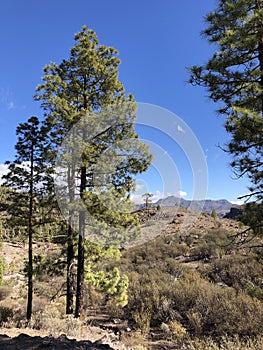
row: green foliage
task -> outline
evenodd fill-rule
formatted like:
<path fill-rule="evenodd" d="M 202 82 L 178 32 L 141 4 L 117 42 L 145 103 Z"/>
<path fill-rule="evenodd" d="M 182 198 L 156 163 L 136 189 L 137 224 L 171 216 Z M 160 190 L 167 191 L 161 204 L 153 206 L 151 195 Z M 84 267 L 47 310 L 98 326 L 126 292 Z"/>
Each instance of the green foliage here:
<path fill-rule="evenodd" d="M 153 197 L 153 194 L 149 193 L 145 193 L 141 196 L 143 197 L 145 202 L 144 204 L 146 209 L 148 209 L 151 205 L 151 197 Z"/>
<path fill-rule="evenodd" d="M 145 171 L 151 162 L 151 157 L 148 147 L 140 142 L 134 128 L 134 123 L 136 116 L 136 107 L 133 96 L 125 96 L 125 90 L 118 78 L 118 67 L 120 63 L 116 49 L 100 44 L 95 32 L 85 26 L 75 36 L 75 44 L 70 51 L 70 57 L 59 64 L 54 63 L 47 65 L 44 69 L 44 75 L 42 84 L 38 86 L 35 98 L 40 101 L 45 112 L 45 126 L 52 144 L 50 158 L 54 162 L 57 155 L 57 146 L 61 145 L 60 149 L 61 153 L 58 164 L 59 168 L 65 170 L 65 179 L 66 187 L 59 190 L 64 191 L 61 200 L 65 204 L 64 198 L 69 197 L 69 204 L 66 208 L 64 213 L 69 219 L 68 224 L 79 233 L 78 252 L 78 272 L 76 298 L 76 316 L 80 315 L 83 296 L 83 286 L 85 258 L 83 254 L 84 250 L 84 239 L 94 239 L 107 244 L 122 244 L 125 240 L 124 236 L 129 232 L 128 227 L 138 225 L 138 220 L 130 214 L 131 203 L 129 198 L 129 194 L 135 183 L 134 177 L 137 173 Z M 73 304 L 71 266 L 74 259 L 73 244 L 74 234 L 69 227 L 67 241 L 68 246 L 67 257 L 67 296 L 70 304 Z M 78 217 L 78 225 L 73 225 L 73 216 Z M 84 210 L 79 206 L 80 201 L 85 204 Z M 72 313 L 72 305 L 66 311 Z"/>
<path fill-rule="evenodd" d="M 214 208 L 211 213 L 211 217 L 215 219 L 217 216 L 216 210 Z"/>
<path fill-rule="evenodd" d="M 86 261 L 85 272 L 85 281 L 88 286 L 90 285 L 94 286 L 96 290 L 112 297 L 113 297 L 116 302 L 119 306 L 123 307 L 127 304 L 128 300 L 127 292 L 128 286 L 128 278 L 125 274 L 121 274 L 118 268 L 114 267 L 109 270 L 105 265 L 106 261 L 111 262 L 111 264 L 120 258 L 120 251 L 111 247 L 107 247 L 87 241 L 85 248 Z"/>
<path fill-rule="evenodd" d="M 172 338 L 178 341 L 178 340 L 181 341 L 186 336 L 187 332 L 185 328 L 186 327 L 183 327 L 181 323 L 175 320 L 168 322 L 169 332 L 170 333 Z"/>
<path fill-rule="evenodd" d="M 3 243 L 3 227 L 1 219 L 0 221 L 0 251 L 2 251 Z"/>
<path fill-rule="evenodd" d="M 244 212 L 240 219 L 243 224 L 245 225 L 249 225 L 252 230 L 252 237 L 255 236 L 260 238 L 263 237 L 263 204 L 261 203 L 252 202 L 246 204 Z M 248 236 L 251 238 L 251 235 Z M 260 246 L 261 242 L 259 242 Z"/>
<path fill-rule="evenodd" d="M 262 141 L 263 129 L 263 78 L 262 74 L 263 66 L 262 21 L 263 6 L 261 1 L 253 0 L 234 0 L 228 1 L 220 0 L 216 9 L 206 16 L 207 27 L 202 33 L 205 38 L 216 46 L 216 51 L 204 66 L 194 66 L 190 68 L 191 75 L 190 82 L 195 85 L 203 86 L 208 90 L 210 98 L 215 102 L 220 102 L 219 112 L 227 116 L 225 127 L 232 137 L 227 146 L 227 150 L 233 157 L 232 166 L 236 174 L 241 177 L 247 175 L 251 182 L 250 192 L 261 204 L 263 197 Z M 257 228 L 262 226 L 262 215 L 257 217 Z"/>
<path fill-rule="evenodd" d="M 2 223 L 0 220 L 0 287 L 3 283 L 4 274 L 6 262 L 3 256 L 2 255 L 3 240 L 2 227 Z"/>
<path fill-rule="evenodd" d="M 13 162 L 7 162 L 8 166 L 8 173 L 3 176 L 4 182 L 4 186 L 11 187 L 5 202 L 1 203 L 0 210 L 6 212 L 8 216 L 8 223 L 14 227 L 25 227 L 28 240 L 28 262 L 27 266 L 28 286 L 28 300 L 27 319 L 31 319 L 32 309 L 33 287 L 33 236 L 35 232 L 35 228 L 50 218 L 49 214 L 51 198 L 50 194 L 52 189 L 51 169 L 46 162 L 45 153 L 48 146 L 45 129 L 41 124 L 37 117 L 30 117 L 26 123 L 19 124 L 16 130 L 18 140 L 15 147 L 17 152 Z M 46 203 L 50 203 L 46 212 Z"/>

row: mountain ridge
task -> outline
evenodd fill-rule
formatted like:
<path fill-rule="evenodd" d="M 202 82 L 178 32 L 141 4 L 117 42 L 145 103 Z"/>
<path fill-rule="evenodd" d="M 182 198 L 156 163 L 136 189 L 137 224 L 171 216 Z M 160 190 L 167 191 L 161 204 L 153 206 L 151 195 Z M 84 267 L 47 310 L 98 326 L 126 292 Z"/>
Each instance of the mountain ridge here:
<path fill-rule="evenodd" d="M 211 214 L 210 213 L 214 210 L 216 211 L 217 215 L 222 216 L 226 215 L 233 207 L 239 208 L 239 205 L 233 204 L 227 200 L 225 199 L 214 200 L 210 199 L 198 200 L 186 200 L 186 199 L 174 196 L 168 196 L 168 197 L 161 199 L 154 203 L 155 206 L 159 205 L 161 206 L 170 207 L 179 206 L 179 207 L 191 210 L 200 211 Z"/>

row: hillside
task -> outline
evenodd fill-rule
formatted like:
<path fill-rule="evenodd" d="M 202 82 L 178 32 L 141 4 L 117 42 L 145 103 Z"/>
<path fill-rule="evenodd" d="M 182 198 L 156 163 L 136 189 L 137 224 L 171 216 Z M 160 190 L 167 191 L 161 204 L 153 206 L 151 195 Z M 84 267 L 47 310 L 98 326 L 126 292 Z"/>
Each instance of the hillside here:
<path fill-rule="evenodd" d="M 142 235 L 138 241 L 126 246 L 122 251 L 122 256 L 118 263 L 121 272 L 129 276 L 128 303 L 124 308 L 116 306 L 107 296 L 103 296 L 90 285 L 86 290 L 85 313 L 82 321 L 65 316 L 64 275 L 55 275 L 51 277 L 43 272 L 34 280 L 34 312 L 31 324 L 27 324 L 24 319 L 26 296 L 26 279 L 24 275 L 24 260 L 27 254 L 27 244 L 4 241 L 2 253 L 8 265 L 5 275 L 5 285 L 0 288 L 1 295 L 0 310 L 1 333 L 10 337 L 0 336 L 0 349 L 16 350 L 18 345 L 21 350 L 32 350 L 37 348 L 72 349 L 157 350 L 161 349 L 172 350 L 178 349 L 197 350 L 219 349 L 217 344 L 224 335 L 221 345 L 227 350 L 234 349 L 261 349 L 263 344 L 261 326 L 263 319 L 263 288 L 262 281 L 263 269 L 262 258 L 258 250 L 233 244 L 233 237 L 242 229 L 238 221 L 187 210 L 183 208 L 162 206 L 162 209 L 153 208 L 137 211 L 141 223 Z M 61 254 L 61 248 L 57 244 L 45 242 L 35 242 L 34 247 L 35 255 L 57 259 Z M 251 347 L 241 347 L 243 343 L 242 336 L 251 338 Z M 108 259 L 105 266 L 107 271 L 115 265 Z M 6 313 L 10 318 L 5 318 Z"/>

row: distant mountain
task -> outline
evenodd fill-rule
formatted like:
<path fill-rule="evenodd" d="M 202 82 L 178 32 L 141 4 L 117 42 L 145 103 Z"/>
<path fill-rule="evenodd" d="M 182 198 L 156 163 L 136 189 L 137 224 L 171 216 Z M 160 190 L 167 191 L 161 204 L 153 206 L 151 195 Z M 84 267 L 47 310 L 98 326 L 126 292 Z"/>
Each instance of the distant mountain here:
<path fill-rule="evenodd" d="M 169 196 L 165 198 L 159 200 L 154 204 L 167 207 L 171 207 L 178 206 L 182 208 L 199 211 L 205 212 L 210 214 L 214 208 L 218 216 L 223 216 L 227 213 L 229 212 L 232 207 L 239 207 L 234 205 L 228 201 L 224 199 L 216 200 L 186 200 L 182 198 L 179 198 L 175 196 Z"/>

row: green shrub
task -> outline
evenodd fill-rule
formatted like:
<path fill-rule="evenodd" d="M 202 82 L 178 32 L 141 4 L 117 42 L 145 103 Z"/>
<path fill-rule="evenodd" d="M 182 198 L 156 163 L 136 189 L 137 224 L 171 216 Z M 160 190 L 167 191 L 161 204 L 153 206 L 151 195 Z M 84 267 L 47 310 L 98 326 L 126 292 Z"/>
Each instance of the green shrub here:
<path fill-rule="evenodd" d="M 187 333 L 186 328 L 182 326 L 183 325 L 179 322 L 175 320 L 173 320 L 168 323 L 169 331 L 170 335 L 171 334 L 172 339 L 174 339 L 178 341 L 182 341 L 185 337 Z"/>

